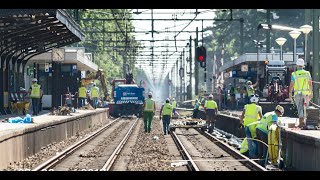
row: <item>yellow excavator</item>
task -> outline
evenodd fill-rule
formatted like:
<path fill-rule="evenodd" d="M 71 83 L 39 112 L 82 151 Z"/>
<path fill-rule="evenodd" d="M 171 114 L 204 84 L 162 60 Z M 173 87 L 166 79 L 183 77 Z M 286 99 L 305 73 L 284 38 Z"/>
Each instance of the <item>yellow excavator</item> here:
<path fill-rule="evenodd" d="M 106 101 L 109 101 L 109 94 L 107 90 L 107 86 L 106 82 L 105 73 L 102 69 L 100 69 L 96 72 L 93 72 L 86 75 L 86 78 L 82 79 L 81 82 L 86 88 L 88 93 L 90 94 L 90 90 L 93 85 L 94 80 L 99 80 L 101 84 L 101 87 L 103 91 L 103 95 L 104 95 Z M 88 97 L 90 97 L 89 95 Z"/>

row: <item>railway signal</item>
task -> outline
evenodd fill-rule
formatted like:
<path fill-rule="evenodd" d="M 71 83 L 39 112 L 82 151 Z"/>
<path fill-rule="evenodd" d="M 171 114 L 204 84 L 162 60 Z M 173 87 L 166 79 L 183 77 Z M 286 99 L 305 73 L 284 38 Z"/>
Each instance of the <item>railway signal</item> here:
<path fill-rule="evenodd" d="M 206 48 L 203 46 L 199 46 L 201 47 L 197 47 L 196 50 L 196 58 L 199 63 L 200 61 L 200 66 L 203 68 L 207 67 L 206 66 Z"/>

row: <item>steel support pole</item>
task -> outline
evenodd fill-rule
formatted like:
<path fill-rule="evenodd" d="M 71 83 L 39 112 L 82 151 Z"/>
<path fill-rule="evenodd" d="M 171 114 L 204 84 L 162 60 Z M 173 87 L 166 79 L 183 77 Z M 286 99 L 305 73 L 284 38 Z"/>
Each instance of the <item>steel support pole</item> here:
<path fill-rule="evenodd" d="M 311 70 L 310 67 L 310 48 L 308 48 L 308 39 L 307 41 L 308 36 L 306 34 L 305 36 L 305 40 L 304 47 L 305 45 L 304 58 L 306 59 L 304 59 L 307 64 L 306 69 L 306 70 L 310 71 Z M 305 12 L 305 24 L 311 24 L 312 16 L 312 9 L 306 9 Z"/>
<path fill-rule="evenodd" d="M 297 61 L 296 56 L 296 39 L 294 39 L 294 44 L 293 55 L 293 59 L 294 63 L 296 63 L 296 59 Z"/>
<path fill-rule="evenodd" d="M 267 30 L 269 31 L 266 31 L 266 53 L 270 53 L 270 35 L 271 31 Z M 271 24 L 270 19 L 270 9 L 267 9 L 267 24 Z"/>
<path fill-rule="evenodd" d="M 312 76 L 313 80 L 319 82 L 320 78 L 319 77 L 319 10 L 317 9 L 313 9 L 313 37 L 313 61 L 312 72 Z M 317 104 L 319 104 L 319 84 L 315 83 L 313 83 L 313 102 Z"/>
<path fill-rule="evenodd" d="M 192 73 L 193 75 L 192 70 L 192 36 L 190 36 L 189 43 L 189 58 L 190 64 L 189 62 L 190 68 L 190 72 L 189 87 L 189 95 L 188 99 L 190 99 L 191 101 L 192 97 Z"/>
<path fill-rule="evenodd" d="M 199 79 L 199 64 L 196 59 L 197 58 L 195 53 L 195 63 L 194 61 L 195 65 L 195 94 L 198 95 L 199 95 L 198 87 Z M 196 32 L 195 47 L 195 51 L 196 53 L 196 49 L 198 46 L 198 27 L 196 27 Z"/>

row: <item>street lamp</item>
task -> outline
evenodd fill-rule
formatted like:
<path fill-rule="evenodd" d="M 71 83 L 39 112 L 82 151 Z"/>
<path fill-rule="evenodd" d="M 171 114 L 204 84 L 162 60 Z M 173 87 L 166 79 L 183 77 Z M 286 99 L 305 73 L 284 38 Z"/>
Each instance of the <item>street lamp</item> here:
<path fill-rule="evenodd" d="M 294 44 L 293 55 L 293 61 L 296 62 L 296 40 L 299 36 L 301 33 L 302 32 L 298 31 L 294 30 L 295 31 L 290 31 L 289 34 L 294 40 Z"/>
<path fill-rule="evenodd" d="M 283 44 L 287 41 L 285 38 L 279 37 L 281 38 L 276 39 L 277 44 L 280 46 L 280 60 L 283 60 L 283 55 L 282 48 Z"/>
<path fill-rule="evenodd" d="M 304 25 L 300 27 L 300 29 L 305 35 L 305 45 L 304 43 L 305 48 L 304 55 L 306 63 L 307 61 L 307 37 L 308 33 L 312 30 L 312 26 L 308 25 Z"/>

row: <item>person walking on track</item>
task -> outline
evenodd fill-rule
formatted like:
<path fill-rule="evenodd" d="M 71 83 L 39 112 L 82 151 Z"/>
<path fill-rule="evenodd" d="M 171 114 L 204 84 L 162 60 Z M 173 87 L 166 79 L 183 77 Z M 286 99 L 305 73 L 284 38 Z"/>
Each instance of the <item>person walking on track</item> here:
<path fill-rule="evenodd" d="M 170 120 L 172 116 L 172 110 L 173 108 L 171 104 L 170 103 L 170 99 L 168 98 L 167 97 L 166 102 L 164 105 L 162 105 L 160 112 L 160 117 L 159 115 L 160 121 L 162 118 L 163 123 L 163 127 L 164 135 L 165 135 L 169 134 L 169 130 Z"/>
<path fill-rule="evenodd" d="M 292 93 L 294 89 L 294 100 L 298 111 L 299 123 L 299 128 L 305 128 L 306 108 L 307 108 L 309 104 L 309 100 L 313 97 L 313 92 L 312 81 L 311 77 L 310 72 L 303 69 L 304 67 L 304 60 L 300 58 L 299 58 L 296 63 L 296 68 L 297 68 L 295 72 L 292 72 L 291 78 L 291 82 L 289 88 L 289 99 L 292 99 Z"/>
<path fill-rule="evenodd" d="M 152 128 L 152 120 L 156 110 L 156 107 L 155 102 L 152 98 L 152 94 L 153 93 L 149 92 L 148 97 L 145 101 L 143 106 L 144 112 L 144 128 L 145 132 L 146 132 L 150 133 Z"/>
<path fill-rule="evenodd" d="M 248 140 L 249 156 L 251 158 L 256 158 L 257 154 L 257 142 L 251 139 L 255 139 L 257 137 L 256 134 L 256 129 L 257 121 L 261 119 L 262 115 L 262 110 L 261 106 L 257 105 L 257 104 L 259 100 L 254 94 L 250 99 L 251 103 L 246 105 L 245 106 L 241 116 L 240 117 L 240 124 L 244 124 L 243 125 L 245 128 L 245 133 Z"/>
<path fill-rule="evenodd" d="M 210 133 L 212 133 L 215 126 L 215 116 L 217 115 L 218 111 L 217 103 L 213 100 L 213 95 L 211 94 L 210 93 L 209 98 L 206 102 L 205 100 L 204 109 L 206 114 L 206 118 L 208 131 Z"/>

